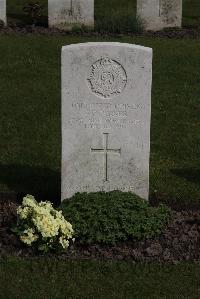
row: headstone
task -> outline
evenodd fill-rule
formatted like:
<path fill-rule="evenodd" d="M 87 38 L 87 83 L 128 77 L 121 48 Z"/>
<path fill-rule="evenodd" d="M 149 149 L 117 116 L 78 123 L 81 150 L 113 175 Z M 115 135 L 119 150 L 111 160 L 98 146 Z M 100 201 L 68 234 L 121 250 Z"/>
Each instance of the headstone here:
<path fill-rule="evenodd" d="M 51 27 L 55 27 L 63 29 L 70 30 L 76 25 L 80 25 L 78 26 L 84 25 L 92 28 L 94 25 L 94 0 L 48 0 L 48 10 L 49 26 Z"/>
<path fill-rule="evenodd" d="M 145 29 L 148 30 L 154 30 L 152 31 L 162 30 L 163 28 L 172 27 L 181 27 L 182 23 L 182 0 L 137 0 L 137 15 L 140 17 L 144 24 Z"/>
<path fill-rule="evenodd" d="M 7 23 L 6 18 L 6 0 L 0 0 L 0 20 L 2 20 L 6 26 L 6 21 Z"/>
<path fill-rule="evenodd" d="M 71 45 L 62 48 L 62 199 L 69 198 L 77 192 L 88 192 L 120 190 L 133 192 L 148 200 L 149 183 L 150 126 L 152 69 L 152 49 L 140 46 L 129 44 L 106 42 L 108 43 L 90 43 Z"/>

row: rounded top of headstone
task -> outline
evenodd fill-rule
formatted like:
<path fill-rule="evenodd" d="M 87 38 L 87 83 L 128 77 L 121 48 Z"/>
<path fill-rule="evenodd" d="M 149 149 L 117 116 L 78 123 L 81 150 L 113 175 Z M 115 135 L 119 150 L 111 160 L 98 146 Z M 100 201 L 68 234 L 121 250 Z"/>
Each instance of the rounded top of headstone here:
<path fill-rule="evenodd" d="M 86 43 L 80 43 L 67 45 L 62 47 L 62 51 L 69 50 L 67 49 L 73 48 L 71 49 L 76 49 L 84 47 L 99 47 L 97 48 L 103 47 L 107 47 L 105 46 L 112 47 L 116 47 L 129 48 L 133 49 L 147 52 L 152 53 L 152 48 L 148 47 L 141 46 L 139 45 L 126 43 L 114 42 L 90 42 Z"/>

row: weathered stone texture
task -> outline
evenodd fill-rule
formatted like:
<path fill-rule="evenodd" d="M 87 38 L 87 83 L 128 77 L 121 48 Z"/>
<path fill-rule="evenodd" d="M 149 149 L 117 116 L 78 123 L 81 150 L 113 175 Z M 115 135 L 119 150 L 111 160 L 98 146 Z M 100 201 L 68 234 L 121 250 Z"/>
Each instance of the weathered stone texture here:
<path fill-rule="evenodd" d="M 7 23 L 6 16 L 6 0 L 0 0 L 0 20 L 1 20 L 6 24 Z"/>
<path fill-rule="evenodd" d="M 181 27 L 182 23 L 182 0 L 137 0 L 137 15 L 141 18 L 144 23 L 144 25 L 146 30 L 151 30 L 155 31 L 160 30 L 167 27 Z"/>
<path fill-rule="evenodd" d="M 55 27 L 68 30 L 71 30 L 73 26 L 78 25 L 84 25 L 89 27 L 93 27 L 94 25 L 94 0 L 48 0 L 48 10 L 49 26 L 51 27 Z"/>
<path fill-rule="evenodd" d="M 130 44 L 110 43 L 87 43 L 63 47 L 62 52 L 62 199 L 68 198 L 77 192 L 87 192 L 121 190 L 133 192 L 148 200 L 149 183 L 150 124 L 151 102 L 152 62 L 152 49 Z"/>

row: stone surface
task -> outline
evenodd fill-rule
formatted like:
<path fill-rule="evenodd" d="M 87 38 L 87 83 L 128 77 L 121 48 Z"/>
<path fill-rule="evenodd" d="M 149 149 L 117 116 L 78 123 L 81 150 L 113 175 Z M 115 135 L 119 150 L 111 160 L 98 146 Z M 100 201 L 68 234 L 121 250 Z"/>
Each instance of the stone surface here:
<path fill-rule="evenodd" d="M 133 192 L 148 200 L 149 182 L 150 123 L 151 105 L 152 61 L 152 49 L 130 44 L 114 43 L 86 43 L 66 46 L 62 50 L 62 200 L 70 197 L 77 192 L 87 192 L 121 190 Z"/>
<path fill-rule="evenodd" d="M 48 0 L 48 10 L 49 26 L 51 27 L 55 27 L 64 29 L 71 30 L 73 26 L 78 25 L 84 25 L 89 27 L 93 27 L 94 25 L 94 0 Z"/>
<path fill-rule="evenodd" d="M 0 0 L 0 20 L 4 21 L 5 25 L 6 23 L 6 0 Z"/>
<path fill-rule="evenodd" d="M 137 0 L 137 15 L 141 18 L 144 23 L 145 29 L 148 30 L 162 30 L 163 28 L 170 27 L 181 27 L 182 23 L 182 0 Z"/>

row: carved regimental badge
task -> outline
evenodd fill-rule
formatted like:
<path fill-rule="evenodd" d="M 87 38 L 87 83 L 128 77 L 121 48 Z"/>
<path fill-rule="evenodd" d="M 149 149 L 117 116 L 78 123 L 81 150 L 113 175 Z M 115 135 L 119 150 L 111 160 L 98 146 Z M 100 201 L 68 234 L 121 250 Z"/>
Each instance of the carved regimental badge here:
<path fill-rule="evenodd" d="M 89 84 L 93 93 L 102 97 L 106 99 L 117 95 L 121 93 L 124 89 L 126 85 L 127 81 L 127 76 L 125 71 L 121 64 L 113 60 L 106 57 L 99 60 L 92 65 L 90 77 L 88 79 Z"/>

